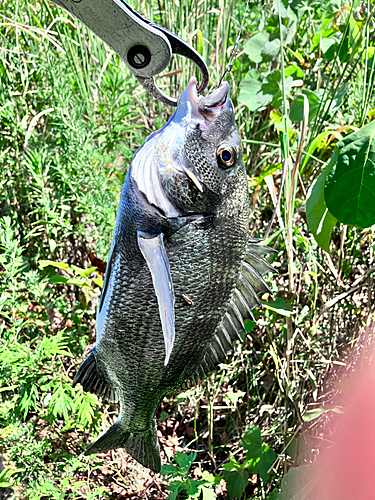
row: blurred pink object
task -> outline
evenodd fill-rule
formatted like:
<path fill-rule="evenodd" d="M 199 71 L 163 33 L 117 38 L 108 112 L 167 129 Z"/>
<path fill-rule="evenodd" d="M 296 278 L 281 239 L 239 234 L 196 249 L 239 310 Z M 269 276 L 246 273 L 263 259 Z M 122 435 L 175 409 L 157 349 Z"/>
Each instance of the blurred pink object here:
<path fill-rule="evenodd" d="M 344 414 L 337 417 L 337 432 L 333 435 L 332 439 L 336 444 L 324 452 L 317 460 L 318 472 L 318 488 L 319 493 L 315 500 L 375 500 L 375 367 L 371 366 L 359 373 L 351 375 L 345 383 L 344 397 L 347 402 L 344 408 Z"/>

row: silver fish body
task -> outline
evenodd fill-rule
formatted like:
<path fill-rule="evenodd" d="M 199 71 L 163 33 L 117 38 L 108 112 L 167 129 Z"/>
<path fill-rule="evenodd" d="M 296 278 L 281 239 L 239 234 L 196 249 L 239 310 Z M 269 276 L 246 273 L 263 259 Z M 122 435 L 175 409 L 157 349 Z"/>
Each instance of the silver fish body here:
<path fill-rule="evenodd" d="M 94 350 L 80 368 L 74 380 L 86 390 L 120 403 L 120 413 L 115 423 L 86 450 L 86 454 L 101 452 L 122 447 L 139 462 L 155 471 L 160 471 L 161 462 L 154 420 L 155 413 L 163 397 L 203 377 L 224 360 L 243 324 L 243 319 L 252 317 L 251 309 L 259 304 L 256 294 L 269 290 L 261 276 L 273 269 L 262 257 L 270 250 L 249 237 L 249 201 L 246 175 L 239 133 L 235 123 L 233 107 L 228 95 L 229 86 L 225 84 L 207 98 L 198 98 L 193 78 L 180 98 L 175 113 L 164 128 L 152 134 L 134 156 L 123 189 L 101 298 L 97 314 L 97 340 Z"/>

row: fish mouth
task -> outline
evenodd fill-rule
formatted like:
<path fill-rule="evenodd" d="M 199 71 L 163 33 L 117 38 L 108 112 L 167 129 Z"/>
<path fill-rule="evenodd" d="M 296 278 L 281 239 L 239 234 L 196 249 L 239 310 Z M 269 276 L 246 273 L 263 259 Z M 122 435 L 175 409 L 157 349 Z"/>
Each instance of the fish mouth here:
<path fill-rule="evenodd" d="M 180 110 L 193 119 L 199 120 L 201 129 L 204 130 L 209 127 L 222 111 L 228 99 L 230 88 L 228 82 L 223 82 L 221 86 L 215 90 L 207 97 L 198 96 L 197 89 L 197 81 L 195 77 L 192 77 L 189 82 L 185 90 L 181 95 L 178 102 L 178 106 L 181 110 L 177 109 L 177 114 Z"/>

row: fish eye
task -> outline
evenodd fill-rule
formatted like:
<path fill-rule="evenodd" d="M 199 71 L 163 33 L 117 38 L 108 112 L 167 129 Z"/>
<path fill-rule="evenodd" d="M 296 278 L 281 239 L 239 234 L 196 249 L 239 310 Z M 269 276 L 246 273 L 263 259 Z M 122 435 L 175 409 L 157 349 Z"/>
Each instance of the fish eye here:
<path fill-rule="evenodd" d="M 217 152 L 217 157 L 219 162 L 219 166 L 224 169 L 227 168 L 231 167 L 234 163 L 236 158 L 236 154 L 234 149 L 228 144 L 223 144 L 218 147 Z"/>

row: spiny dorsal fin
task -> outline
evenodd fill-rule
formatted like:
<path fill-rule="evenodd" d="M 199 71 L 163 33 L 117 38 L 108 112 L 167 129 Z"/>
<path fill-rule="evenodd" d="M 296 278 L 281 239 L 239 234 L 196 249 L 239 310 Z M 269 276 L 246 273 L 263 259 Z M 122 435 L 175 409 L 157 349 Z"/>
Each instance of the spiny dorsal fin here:
<path fill-rule="evenodd" d="M 267 254 L 272 253 L 277 253 L 277 250 L 276 250 L 271 247 L 259 243 L 263 240 L 259 239 L 251 238 L 248 240 L 248 244 L 247 251 L 250 251 L 260 256 L 261 257 Z"/>
<path fill-rule="evenodd" d="M 268 285 L 265 281 L 262 276 L 253 266 L 249 264 L 245 261 L 242 268 L 242 274 L 245 279 L 249 282 L 254 290 L 258 293 L 268 293 L 272 294 L 272 292 Z"/>
<path fill-rule="evenodd" d="M 273 293 L 263 278 L 263 276 L 269 272 L 277 272 L 275 268 L 268 263 L 263 256 L 276 251 L 271 248 L 258 243 L 262 240 L 254 239 L 250 239 L 249 244 L 245 256 L 242 269 L 228 309 L 208 348 L 201 364 L 197 369 L 193 378 L 201 379 L 213 372 L 219 363 L 224 361 L 228 353 L 233 347 L 233 342 L 239 338 L 239 331 L 245 331 L 244 320 L 249 319 L 256 322 L 252 312 L 253 307 L 262 307 L 258 297 L 258 293 Z"/>
<path fill-rule="evenodd" d="M 238 308 L 244 320 L 249 319 L 250 319 L 255 322 L 255 319 L 251 310 L 252 308 L 248 303 L 245 298 L 240 291 L 236 288 L 233 295 L 232 300 L 231 302 L 235 304 Z"/>
<path fill-rule="evenodd" d="M 239 332 L 242 331 L 242 326 L 237 320 L 234 315 L 231 315 L 228 311 L 224 316 L 221 326 L 221 330 L 223 334 L 230 337 L 229 349 L 233 346 L 233 341 L 237 340 L 241 340 L 241 337 L 239 336 Z"/>
<path fill-rule="evenodd" d="M 229 311 L 234 322 L 237 320 L 236 327 L 238 331 L 243 331 L 245 330 L 244 319 L 242 314 L 241 313 L 234 300 L 232 300 L 230 304 Z"/>

